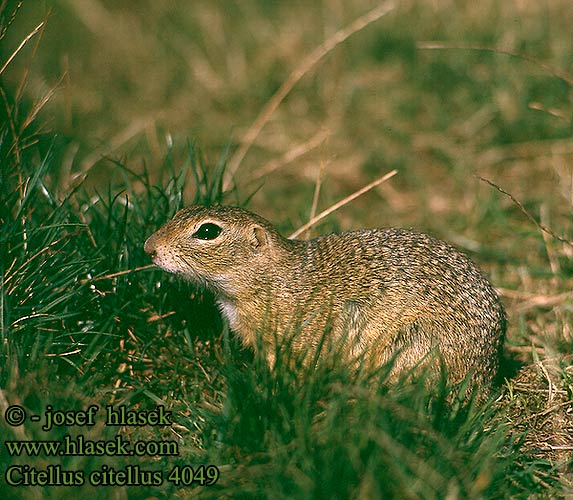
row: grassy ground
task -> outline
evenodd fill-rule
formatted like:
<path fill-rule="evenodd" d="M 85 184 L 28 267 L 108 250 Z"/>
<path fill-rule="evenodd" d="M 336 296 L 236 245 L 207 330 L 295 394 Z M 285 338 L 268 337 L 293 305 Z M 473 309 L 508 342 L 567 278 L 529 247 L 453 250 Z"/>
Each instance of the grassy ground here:
<path fill-rule="evenodd" d="M 207 2 L 52 0 L 43 13 L 35 3 L 0 2 L 0 257 L 1 295 L 0 398 L 2 436 L 1 468 L 38 485 L 14 487 L 0 480 L 0 490 L 5 498 L 65 498 L 82 494 L 95 498 L 494 498 L 556 497 L 572 493 L 573 409 L 572 327 L 573 93 L 572 9 L 568 0 L 548 2 L 401 2 L 390 13 L 362 27 L 352 23 L 373 7 L 368 1 L 271 2 L 260 0 Z M 399 174 L 325 220 L 312 232 L 392 225 L 414 227 L 447 239 L 473 256 L 498 288 L 510 317 L 506 351 L 505 384 L 489 403 L 446 402 L 447 388 L 439 387 L 432 393 L 409 381 L 386 385 L 384 367 L 376 374 L 356 373 L 328 358 L 313 371 L 293 374 L 286 350 L 277 359 L 282 369 L 269 372 L 262 360 L 242 350 L 221 323 L 210 299 L 149 265 L 142 248 L 145 238 L 185 203 L 206 202 L 244 203 L 274 222 L 287 234 L 310 218 L 317 182 L 319 211 L 394 168 Z M 171 441 L 178 445 L 176 456 L 10 456 L 5 441 L 62 440 L 68 434 L 92 440 Z M 99 406 L 95 426 L 56 426 L 47 432 L 29 419 L 21 426 L 8 426 L 5 411 L 14 404 L 41 416 L 48 409 L 71 411 Z M 172 413 L 172 426 L 105 426 L 105 405 L 150 412 L 161 404 Z M 84 471 L 83 486 L 42 485 L 33 472 L 34 470 Z M 93 487 L 91 473 L 107 471 L 107 482 L 123 482 L 106 468 L 130 472 L 130 484 Z M 201 464 L 219 467 L 217 484 L 207 487 L 214 469 L 200 469 Z M 47 17 L 47 22 L 17 51 L 19 44 Z M 187 486 L 189 465 L 198 473 L 195 483 Z M 235 174 L 231 183 L 224 182 L 224 165 Z"/>

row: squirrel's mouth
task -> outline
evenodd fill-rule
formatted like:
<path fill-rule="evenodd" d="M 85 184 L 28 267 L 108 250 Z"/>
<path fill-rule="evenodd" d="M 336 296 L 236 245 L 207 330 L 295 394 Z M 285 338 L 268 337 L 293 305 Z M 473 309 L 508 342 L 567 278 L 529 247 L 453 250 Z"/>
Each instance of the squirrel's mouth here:
<path fill-rule="evenodd" d="M 176 255 L 172 254 L 168 249 L 161 247 L 157 247 L 149 248 L 147 243 L 145 249 L 149 255 L 153 263 L 158 267 L 165 271 L 173 274 L 186 275 L 185 270 L 188 267 L 186 263 L 180 262 Z"/>
<path fill-rule="evenodd" d="M 168 260 L 163 259 L 156 257 L 151 259 L 155 265 L 163 270 L 172 274 L 180 275 L 185 276 L 186 274 L 181 268 L 174 263 Z"/>

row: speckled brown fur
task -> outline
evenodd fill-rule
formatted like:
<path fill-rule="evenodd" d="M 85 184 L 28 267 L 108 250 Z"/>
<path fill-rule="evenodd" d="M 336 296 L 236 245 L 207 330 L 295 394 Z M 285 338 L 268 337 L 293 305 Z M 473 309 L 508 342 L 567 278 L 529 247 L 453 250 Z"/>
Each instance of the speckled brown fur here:
<path fill-rule="evenodd" d="M 281 236 L 270 223 L 258 216 L 240 208 L 194 206 L 180 211 L 145 242 L 145 250 L 158 266 L 211 290 L 224 317 L 246 345 L 256 348 L 256 334 L 264 323 L 263 339 L 272 366 L 275 338 L 299 325 L 292 342 L 293 350 L 317 347 L 326 328 L 331 327 L 330 336 L 344 340 L 347 355 L 363 355 L 361 359 L 376 367 L 396 355 L 394 371 L 398 373 L 414 366 L 430 353 L 437 352 L 447 371 L 449 382 L 458 382 L 467 377 L 480 388 L 488 388 L 496 376 L 505 329 L 505 312 L 493 288 L 468 257 L 444 242 L 423 234 L 396 228 L 367 230 L 325 235 L 309 241 L 289 240 Z M 207 223 L 220 228 L 220 233 L 212 239 L 197 238 L 197 231 Z"/>

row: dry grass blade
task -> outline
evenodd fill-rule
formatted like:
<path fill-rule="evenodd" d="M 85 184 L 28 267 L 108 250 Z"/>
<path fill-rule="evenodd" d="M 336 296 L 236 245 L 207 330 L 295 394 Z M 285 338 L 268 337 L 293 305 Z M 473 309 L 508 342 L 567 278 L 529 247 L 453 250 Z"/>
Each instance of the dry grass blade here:
<path fill-rule="evenodd" d="M 478 165 L 487 165 L 518 159 L 531 159 L 540 157 L 545 155 L 549 152 L 553 155 L 567 156 L 573 154 L 573 142 L 570 137 L 565 139 L 539 140 L 533 140 L 500 146 L 495 146 L 487 149 L 477 157 L 476 161 Z"/>
<path fill-rule="evenodd" d="M 279 105 L 292 89 L 296 83 L 318 63 L 322 58 L 355 33 L 387 14 L 394 8 L 393 2 L 386 1 L 355 20 L 349 25 L 341 29 L 310 53 L 291 73 L 285 81 L 263 108 L 245 135 L 239 148 L 230 159 L 225 184 L 228 188 L 231 177 L 237 170 L 241 162 L 263 128 Z"/>
<path fill-rule="evenodd" d="M 552 403 L 554 398 L 554 394 L 556 387 L 551 378 L 546 368 L 540 359 L 536 364 L 539 368 L 543 374 L 548 384 L 548 390 L 547 403 L 548 405 Z"/>
<path fill-rule="evenodd" d="M 478 176 L 479 179 L 493 187 L 510 198 L 514 203 L 527 218 L 532 222 L 543 232 L 548 234 L 559 241 L 573 247 L 573 242 L 562 237 L 553 232 L 550 228 L 538 222 L 525 208 L 522 203 L 518 200 L 511 194 L 504 190 L 499 186 L 491 181 L 483 177 Z"/>
<path fill-rule="evenodd" d="M 85 279 L 81 280 L 81 284 L 84 284 L 88 282 L 93 282 L 102 280 L 107 279 L 111 279 L 128 274 L 140 271 L 145 270 L 151 269 L 157 267 L 153 264 L 149 264 L 147 265 L 138 267 L 133 269 L 129 269 L 109 274 L 90 279 Z"/>
<path fill-rule="evenodd" d="M 315 217 L 318 206 L 319 196 L 320 198 L 320 192 L 326 168 L 326 162 L 323 157 L 320 162 L 319 168 L 317 176 L 311 209 L 310 214 L 311 219 Z"/>
<path fill-rule="evenodd" d="M 515 308 L 515 312 L 520 313 L 530 311 L 530 310 L 542 307 L 545 308 L 550 308 L 557 307 L 565 303 L 565 302 L 573 299 L 573 293 L 567 292 L 553 296 L 540 296 L 534 297 L 519 304 Z"/>
<path fill-rule="evenodd" d="M 554 295 L 534 294 L 517 290 L 513 290 L 505 288 L 496 287 L 497 291 L 501 296 L 518 301 L 520 301 L 512 308 L 515 313 L 523 313 L 538 308 L 554 308 L 565 304 L 565 302 L 573 300 L 573 292 L 569 291 Z"/>
<path fill-rule="evenodd" d="M 273 159 L 268 162 L 244 181 L 247 184 L 257 181 L 269 175 L 277 170 L 301 157 L 310 151 L 316 148 L 328 138 L 329 134 L 328 130 L 320 130 L 310 139 L 302 144 L 296 145 L 288 151 L 281 157 L 277 159 Z"/>
<path fill-rule="evenodd" d="M 573 86 L 573 78 L 568 74 L 560 70 L 555 68 L 525 54 L 520 54 L 500 48 L 483 46 L 468 44 L 450 44 L 442 42 L 432 41 L 418 42 L 416 45 L 418 49 L 429 50 L 471 50 L 496 53 L 506 55 L 510 57 L 519 59 L 535 65 L 554 76 L 562 80 L 570 86 Z"/>
<path fill-rule="evenodd" d="M 4 64 L 0 69 L 0 75 L 2 75 L 5 70 L 23 48 L 29 40 L 35 36 L 43 27 L 46 21 L 42 21 L 33 31 L 28 34 L 16 49 L 10 56 Z"/>
<path fill-rule="evenodd" d="M 380 184 L 388 180 L 396 174 L 398 170 L 394 169 L 386 174 L 382 177 L 372 182 L 349 196 L 338 202 L 314 217 L 308 222 L 302 226 L 290 235 L 289 239 L 295 238 L 309 229 L 319 221 L 351 201 L 355 199 Z"/>
<path fill-rule="evenodd" d="M 132 121 L 126 128 L 121 131 L 109 141 L 100 148 L 93 151 L 83 159 L 80 166 L 80 170 L 82 173 L 86 173 L 99 161 L 107 156 L 111 155 L 114 151 L 118 149 L 147 128 L 154 122 L 155 117 L 145 117 Z"/>
<path fill-rule="evenodd" d="M 42 99 L 36 103 L 34 105 L 27 116 L 22 125 L 20 130 L 25 130 L 36 118 L 38 114 L 57 91 L 64 77 L 62 77 L 58 83 L 46 93 Z"/>
<path fill-rule="evenodd" d="M 1 27 L 0 32 L 0 41 L 4 39 L 9 28 L 13 23 L 15 19 L 18 12 L 23 4 L 23 0 L 20 0 L 13 10 L 7 22 Z M 0 5 L 0 14 L 7 8 L 7 1 L 5 0 Z"/>

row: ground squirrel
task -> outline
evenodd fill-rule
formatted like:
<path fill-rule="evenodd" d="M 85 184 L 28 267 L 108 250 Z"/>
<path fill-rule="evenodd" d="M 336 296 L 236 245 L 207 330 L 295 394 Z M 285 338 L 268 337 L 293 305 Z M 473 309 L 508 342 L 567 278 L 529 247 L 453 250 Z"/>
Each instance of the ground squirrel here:
<path fill-rule="evenodd" d="M 276 339 L 288 331 L 293 331 L 292 349 L 314 348 L 320 343 L 326 328 L 332 337 L 343 339 L 347 354 L 359 355 L 376 366 L 394 358 L 394 372 L 414 367 L 437 350 L 450 382 L 459 382 L 467 377 L 478 388 L 488 388 L 496 376 L 505 329 L 505 312 L 492 286 L 468 257 L 444 242 L 424 234 L 397 228 L 363 230 L 326 235 L 307 241 L 285 239 L 266 219 L 240 208 L 221 206 L 193 206 L 181 210 L 145 242 L 145 250 L 159 268 L 183 277 L 212 291 L 220 310 L 232 329 L 246 345 L 257 348 L 257 332 L 262 330 L 262 339 L 269 362 L 273 366 Z"/>

